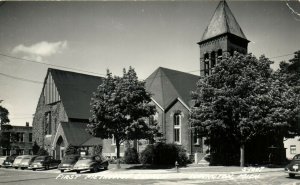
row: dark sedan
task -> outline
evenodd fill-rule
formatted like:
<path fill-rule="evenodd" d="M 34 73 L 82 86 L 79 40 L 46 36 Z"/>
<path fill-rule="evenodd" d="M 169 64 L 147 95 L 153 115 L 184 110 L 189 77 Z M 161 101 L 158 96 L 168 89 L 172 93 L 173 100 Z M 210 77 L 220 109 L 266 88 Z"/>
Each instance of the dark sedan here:
<path fill-rule="evenodd" d="M 63 159 L 61 163 L 58 167 L 58 169 L 62 172 L 64 172 L 66 170 L 72 170 L 73 168 L 73 167 L 78 160 L 80 156 L 78 155 L 66 155 Z"/>
<path fill-rule="evenodd" d="M 6 157 L 6 161 L 5 159 L 2 165 L 2 167 L 9 168 L 7 167 L 12 167 L 14 161 L 17 156 L 18 155 L 13 155 L 9 156 L 7 159 Z"/>
<path fill-rule="evenodd" d="M 32 166 L 30 166 L 33 171 L 37 170 L 38 169 L 43 169 L 47 170 L 51 168 L 57 168 L 61 161 L 60 160 L 56 160 L 51 157 L 53 156 L 38 156 L 31 165 Z"/>
<path fill-rule="evenodd" d="M 80 171 L 84 171 L 89 170 L 92 172 L 97 172 L 98 170 L 103 169 L 107 170 L 108 168 L 108 160 L 102 156 L 96 155 L 94 156 L 86 156 L 80 157 L 80 158 L 76 163 L 73 168 L 74 171 L 76 171 L 76 173 L 80 173 Z"/>
<path fill-rule="evenodd" d="M 300 154 L 296 154 L 298 155 L 295 155 L 291 162 L 285 167 L 285 172 L 289 174 L 289 177 L 295 177 L 295 175 L 300 175 Z"/>

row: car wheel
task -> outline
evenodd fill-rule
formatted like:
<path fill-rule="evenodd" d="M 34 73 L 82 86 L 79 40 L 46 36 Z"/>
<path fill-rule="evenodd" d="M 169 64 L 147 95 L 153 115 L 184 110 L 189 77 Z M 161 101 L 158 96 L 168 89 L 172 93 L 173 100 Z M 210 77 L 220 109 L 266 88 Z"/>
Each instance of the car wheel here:
<path fill-rule="evenodd" d="M 289 177 L 294 178 L 295 176 L 295 174 L 289 173 Z"/>
<path fill-rule="evenodd" d="M 81 171 L 76 171 L 77 174 L 81 173 L 79 172 Z"/>
<path fill-rule="evenodd" d="M 64 171 L 64 170 L 60 170 L 62 174 Z"/>
<path fill-rule="evenodd" d="M 18 167 L 15 167 L 15 169 L 18 169 Z"/>
<path fill-rule="evenodd" d="M 26 168 L 21 167 L 21 170 L 24 170 Z"/>
<path fill-rule="evenodd" d="M 108 170 L 108 166 L 106 166 L 105 165 L 104 170 Z"/>
<path fill-rule="evenodd" d="M 36 171 L 36 169 L 31 169 L 34 171 Z"/>

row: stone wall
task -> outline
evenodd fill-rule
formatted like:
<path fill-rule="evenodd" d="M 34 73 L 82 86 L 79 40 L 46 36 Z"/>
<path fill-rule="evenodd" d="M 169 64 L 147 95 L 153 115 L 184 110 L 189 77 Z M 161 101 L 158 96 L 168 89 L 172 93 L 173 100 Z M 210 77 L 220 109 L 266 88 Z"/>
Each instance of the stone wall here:
<path fill-rule="evenodd" d="M 43 94 L 44 93 L 41 93 L 34 117 L 33 120 L 33 141 L 36 141 L 38 145 L 47 149 L 51 146 L 48 146 L 52 143 L 57 129 L 60 122 L 67 122 L 68 118 L 64 109 L 63 105 L 61 101 L 51 104 L 45 104 L 45 98 Z M 47 112 L 51 112 L 51 133 L 53 133 L 46 136 L 45 133 L 45 116 Z"/>

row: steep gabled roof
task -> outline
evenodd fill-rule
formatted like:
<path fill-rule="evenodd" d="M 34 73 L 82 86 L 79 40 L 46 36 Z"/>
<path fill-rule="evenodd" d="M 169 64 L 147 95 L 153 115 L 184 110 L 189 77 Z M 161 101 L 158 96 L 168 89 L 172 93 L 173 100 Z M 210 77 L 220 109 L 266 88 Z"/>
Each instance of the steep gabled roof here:
<path fill-rule="evenodd" d="M 68 118 L 84 119 L 88 119 L 90 115 L 90 103 L 93 92 L 95 92 L 97 88 L 102 82 L 102 77 L 93 76 L 84 74 L 61 70 L 50 68 L 49 67 L 48 72 L 51 73 L 53 79 L 56 86 L 62 102 L 64 106 Z"/>
<path fill-rule="evenodd" d="M 226 33 L 230 33 L 239 37 L 247 40 L 247 39 L 238 23 L 225 0 L 222 0 L 218 5 L 211 19 L 209 24 L 205 30 L 200 42 L 204 41 L 222 34 Z"/>
<path fill-rule="evenodd" d="M 76 146 L 85 146 L 90 145 L 88 146 L 94 145 L 101 144 L 102 140 L 100 138 L 96 138 L 91 135 L 85 130 L 87 127 L 87 123 L 73 122 L 62 122 L 61 125 L 62 128 L 66 138 L 69 144 Z"/>
<path fill-rule="evenodd" d="M 199 79 L 199 76 L 195 75 L 165 68 L 160 67 L 152 73 L 146 80 L 146 89 L 153 94 L 153 99 L 165 110 L 175 99 L 180 98 L 188 107 L 191 99 L 190 92 L 196 89 L 196 84 Z"/>

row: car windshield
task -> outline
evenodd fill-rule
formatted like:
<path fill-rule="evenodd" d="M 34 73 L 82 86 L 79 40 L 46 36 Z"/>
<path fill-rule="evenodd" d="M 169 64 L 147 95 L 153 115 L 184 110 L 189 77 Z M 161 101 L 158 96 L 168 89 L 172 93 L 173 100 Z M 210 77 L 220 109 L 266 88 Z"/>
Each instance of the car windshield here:
<path fill-rule="evenodd" d="M 79 160 L 91 160 L 92 158 L 92 156 L 83 156 L 82 158 L 81 156 Z"/>
<path fill-rule="evenodd" d="M 29 156 L 25 157 L 22 159 L 28 159 L 26 160 L 33 158 Z"/>
<path fill-rule="evenodd" d="M 18 157 L 15 158 L 17 159 L 22 159 L 23 157 L 22 156 L 18 156 Z"/>
<path fill-rule="evenodd" d="M 39 157 L 38 157 L 34 160 L 37 161 L 41 161 L 45 160 L 45 156 L 41 156 Z"/>
<path fill-rule="evenodd" d="M 78 156 L 65 156 L 63 160 L 63 162 L 69 162 L 76 161 L 78 158 Z"/>
<path fill-rule="evenodd" d="M 296 160 L 300 160 L 300 155 L 296 155 L 296 157 L 295 155 L 293 159 Z"/>

